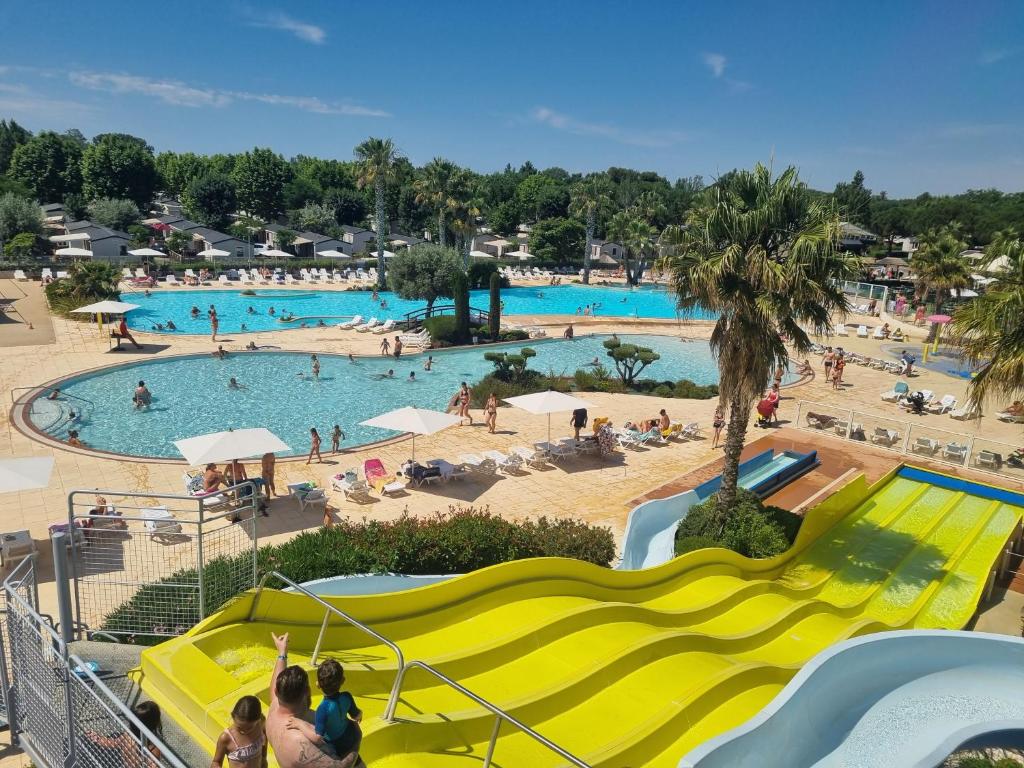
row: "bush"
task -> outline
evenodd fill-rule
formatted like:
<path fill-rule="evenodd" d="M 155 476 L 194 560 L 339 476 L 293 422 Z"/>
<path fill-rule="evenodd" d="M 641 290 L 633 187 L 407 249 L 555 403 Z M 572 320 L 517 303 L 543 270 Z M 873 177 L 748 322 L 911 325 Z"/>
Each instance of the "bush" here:
<path fill-rule="evenodd" d="M 675 398 L 696 399 L 700 400 L 717 398 L 719 394 L 718 386 L 714 384 L 708 385 L 698 385 L 691 381 L 685 379 L 677 382 L 667 381 L 657 381 L 650 379 L 642 379 L 634 382 L 633 389 L 640 392 L 666 398 Z"/>
<path fill-rule="evenodd" d="M 509 397 L 533 393 L 550 389 L 567 393 L 571 389 L 569 380 L 558 377 L 549 377 L 532 370 L 526 370 L 522 376 L 512 380 L 503 380 L 493 375 L 488 375 L 471 387 L 471 404 L 478 409 L 483 407 L 490 393 L 494 393 L 499 401 Z"/>
<path fill-rule="evenodd" d="M 424 320 L 423 325 L 430 333 L 432 339 L 438 347 L 450 346 L 464 342 L 460 340 L 456 331 L 456 318 L 452 315 L 438 315 Z M 481 333 L 481 326 L 477 324 L 470 324 L 470 336 Z"/>
<path fill-rule="evenodd" d="M 69 314 L 71 310 L 81 306 L 109 299 L 117 299 L 119 295 L 117 287 L 121 272 L 109 262 L 80 262 L 73 265 L 68 278 L 54 281 L 45 287 L 45 294 L 52 313 L 85 322 L 91 322 L 94 317 L 84 314 Z"/>
<path fill-rule="evenodd" d="M 260 547 L 256 566 L 260 575 L 273 569 L 298 582 L 351 574 L 393 572 L 412 574 L 442 574 L 465 573 L 502 562 L 534 557 L 558 556 L 579 559 L 607 568 L 616 553 L 611 529 L 569 519 L 506 520 L 488 509 L 457 505 L 427 517 L 404 516 L 395 521 L 343 521 L 332 527 L 303 532 L 283 544 Z M 175 585 L 195 580 L 195 569 L 186 569 L 144 587 L 106 617 L 100 629 L 124 633 L 142 626 L 163 627 L 190 627 L 198 612 L 196 589 Z M 207 616 L 236 595 L 234 573 L 244 572 L 243 565 L 252 555 L 244 553 L 234 558 L 221 558 L 206 564 L 205 604 Z M 161 641 L 161 637 L 138 635 L 135 640 L 146 645 Z"/>
<path fill-rule="evenodd" d="M 508 330 L 503 330 L 498 333 L 498 341 L 520 341 L 529 339 L 529 333 L 523 330 L 517 329 L 512 329 Z"/>
<path fill-rule="evenodd" d="M 474 259 L 469 266 L 467 273 L 470 288 L 474 289 L 489 288 L 491 275 L 498 273 L 498 265 L 493 261 L 483 261 L 478 259 Z M 499 275 L 500 287 L 505 288 L 510 287 L 510 281 L 503 276 Z"/>
<path fill-rule="evenodd" d="M 720 546 L 751 558 L 768 558 L 785 551 L 795 539 L 802 519 L 784 509 L 766 505 L 754 494 L 748 490 L 738 489 L 735 506 L 729 511 L 722 531 L 716 495 L 690 508 L 685 518 L 681 521 L 676 533 L 676 553 L 681 554 L 686 551 L 709 546 Z"/>

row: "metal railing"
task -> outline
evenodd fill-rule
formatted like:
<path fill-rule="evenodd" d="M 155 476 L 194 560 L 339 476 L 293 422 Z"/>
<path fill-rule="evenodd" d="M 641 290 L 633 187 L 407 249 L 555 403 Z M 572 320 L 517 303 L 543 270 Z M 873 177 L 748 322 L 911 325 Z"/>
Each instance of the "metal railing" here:
<path fill-rule="evenodd" d="M 51 392 L 56 388 L 43 385 L 38 385 L 34 386 L 21 386 L 12 388 L 10 391 L 12 403 L 17 403 L 19 398 L 14 395 L 17 392 L 40 390 L 47 392 Z M 94 407 L 94 402 L 86 398 L 82 397 L 62 391 L 60 396 L 78 400 L 80 400 Z"/>
<path fill-rule="evenodd" d="M 350 615 L 332 605 L 317 595 L 277 571 L 270 571 L 261 578 L 255 593 L 248 617 L 249 622 L 254 621 L 261 597 L 267 581 L 271 578 L 275 578 L 284 583 L 297 592 L 312 600 L 324 608 L 325 612 L 310 661 L 311 665 L 316 665 L 324 637 L 332 615 L 336 616 L 385 645 L 395 654 L 397 662 L 397 671 L 392 690 L 392 696 L 399 683 L 402 670 L 405 666 L 404 654 L 396 643 Z"/>
<path fill-rule="evenodd" d="M 449 314 L 454 314 L 456 310 L 455 304 L 449 305 L 436 305 L 430 308 L 423 308 L 406 313 L 404 322 L 409 329 L 419 326 L 427 318 Z M 489 311 L 470 306 L 469 309 L 469 315 L 471 318 L 475 317 L 480 323 L 486 323 L 489 318 Z"/>
<path fill-rule="evenodd" d="M 399 671 L 393 691 L 384 716 L 385 721 L 394 722 L 394 716 L 406 672 L 413 668 L 420 669 L 432 675 L 446 685 L 457 691 L 496 716 L 483 763 L 481 768 L 490 768 L 502 722 L 506 722 L 515 727 L 548 749 L 579 768 L 591 768 L 588 764 L 548 739 L 497 706 L 462 686 L 425 662 L 413 660 L 407 663 Z"/>
<path fill-rule="evenodd" d="M 188 768 L 165 744 L 160 734 L 150 730 L 92 670 L 87 662 L 72 653 L 60 635 L 35 608 L 35 560 L 28 558 L 15 568 L 2 587 L 9 609 L 6 618 L 10 633 L 13 676 L 9 690 L 12 743 L 23 749 L 39 768 L 64 768 L 68 766 L 94 766 L 98 768 L 122 768 L 133 757 L 138 764 L 158 768 Z"/>

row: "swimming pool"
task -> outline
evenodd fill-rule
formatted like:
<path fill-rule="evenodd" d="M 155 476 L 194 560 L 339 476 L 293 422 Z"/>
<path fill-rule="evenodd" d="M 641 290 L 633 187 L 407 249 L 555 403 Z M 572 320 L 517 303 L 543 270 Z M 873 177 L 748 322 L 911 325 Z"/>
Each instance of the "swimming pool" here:
<path fill-rule="evenodd" d="M 264 351 L 232 354 L 223 360 L 207 356 L 182 356 L 106 368 L 59 382 L 62 398 L 56 402 L 37 397 L 29 406 L 29 420 L 39 430 L 58 439 L 66 439 L 68 429 L 76 429 L 88 447 L 121 454 L 148 457 L 180 458 L 171 441 L 230 428 L 266 427 L 282 438 L 298 455 L 308 450 L 308 429 L 316 426 L 327 447 L 331 428 L 338 423 L 346 434 L 345 446 L 360 445 L 395 436 L 394 432 L 360 426 L 359 422 L 404 405 L 443 410 L 461 381 L 476 382 L 493 369 L 483 353 L 498 346 L 478 347 L 432 352 L 435 363 L 430 373 L 422 369 L 427 355 L 411 355 L 400 358 L 361 357 L 350 363 L 344 355 L 321 355 L 320 380 L 313 380 L 308 353 Z M 619 337 L 655 349 L 662 357 L 646 369 L 642 376 L 659 380 L 689 379 L 701 385 L 717 382 L 717 368 L 706 342 L 686 342 L 675 337 L 637 334 Z M 605 335 L 565 340 L 532 341 L 499 346 L 512 351 L 528 345 L 538 353 L 528 364 L 535 370 L 570 375 L 596 357 L 609 362 L 602 345 Z M 130 403 L 134 387 L 141 378 L 155 397 L 149 410 L 135 410 Z M 81 420 L 70 425 L 66 414 L 74 408 Z M 226 384 L 234 376 L 243 388 L 233 391 Z M 380 378 L 391 368 L 395 378 Z M 411 371 L 417 380 L 407 380 Z"/>
<path fill-rule="evenodd" d="M 130 328 L 153 331 L 158 323 L 173 322 L 178 330 L 162 332 L 185 334 L 209 334 L 210 327 L 206 312 L 212 303 L 217 309 L 220 333 L 232 333 L 298 328 L 301 322 L 282 323 L 278 318 L 294 314 L 295 318 L 312 317 L 336 318 L 354 315 L 402 320 L 407 313 L 425 307 L 425 302 L 404 300 L 389 292 L 380 293 L 378 302 L 374 302 L 370 291 L 269 290 L 257 290 L 247 295 L 240 291 L 200 290 L 187 291 L 167 290 L 155 291 L 148 297 L 140 293 L 123 294 L 122 300 L 141 305 L 127 315 Z M 674 295 L 661 288 L 650 287 L 633 289 L 574 285 L 518 287 L 503 289 L 504 314 L 523 315 L 575 314 L 577 309 L 598 303 L 597 316 L 656 318 L 672 319 L 683 316 L 698 319 L 708 319 L 708 315 L 697 313 L 682 315 L 677 313 Z M 489 304 L 488 290 L 471 291 L 470 304 L 485 311 Z M 192 306 L 201 310 L 195 319 L 191 314 Z M 380 301 L 386 301 L 387 308 L 380 308 Z M 443 298 L 438 304 L 451 303 Z"/>

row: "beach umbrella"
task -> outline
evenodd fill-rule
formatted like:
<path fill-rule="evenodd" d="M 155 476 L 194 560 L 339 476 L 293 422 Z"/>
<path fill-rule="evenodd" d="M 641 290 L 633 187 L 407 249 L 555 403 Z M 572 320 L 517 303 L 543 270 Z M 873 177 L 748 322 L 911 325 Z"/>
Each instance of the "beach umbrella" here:
<path fill-rule="evenodd" d="M 91 236 L 87 233 L 70 233 L 68 234 L 51 236 L 47 239 L 52 242 L 70 242 L 87 241 L 91 239 Z"/>
<path fill-rule="evenodd" d="M 197 255 L 206 258 L 222 258 L 230 255 L 230 252 L 214 248 L 209 248 L 198 253 Z"/>
<path fill-rule="evenodd" d="M 934 314 L 925 318 L 929 322 L 939 324 L 944 324 L 948 323 L 952 319 L 951 316 L 943 314 Z"/>
<path fill-rule="evenodd" d="M 352 257 L 347 254 L 336 250 L 325 250 L 325 251 L 316 252 L 316 256 L 328 258 L 343 259 L 348 259 Z"/>
<path fill-rule="evenodd" d="M 245 429 L 222 431 L 174 441 L 174 445 L 190 465 L 202 465 L 230 461 L 290 450 L 282 440 L 265 428 L 249 428 Z"/>
<path fill-rule="evenodd" d="M 0 459 L 0 492 L 12 492 L 44 488 L 48 486 L 54 462 L 53 457 L 26 457 L 24 458 L 14 458 Z"/>
<path fill-rule="evenodd" d="M 55 250 L 55 254 L 58 256 L 85 257 L 91 257 L 93 253 L 89 250 L 76 247 L 66 247 Z"/>
<path fill-rule="evenodd" d="M 106 300 L 71 310 L 72 313 L 104 314 L 125 314 L 130 311 L 139 307 L 140 305 L 111 300 Z"/>
<path fill-rule="evenodd" d="M 590 408 L 592 404 L 578 397 L 560 392 L 550 390 L 531 394 L 506 398 L 502 401 L 533 414 L 548 414 L 548 443 L 551 439 L 551 414 L 556 413 L 574 411 L 581 408 Z"/>
<path fill-rule="evenodd" d="M 166 256 L 167 254 L 151 248 L 147 247 L 128 251 L 129 255 L 144 257 L 159 257 Z"/>
<path fill-rule="evenodd" d="M 534 255 L 524 250 L 519 250 L 505 253 L 503 258 L 517 259 L 521 261 L 524 261 L 535 258 Z"/>
<path fill-rule="evenodd" d="M 411 433 L 412 437 L 412 459 L 415 460 L 415 436 L 432 434 L 461 422 L 460 418 L 455 415 L 432 410 L 412 407 L 403 407 L 359 423 L 360 425 Z"/>
<path fill-rule="evenodd" d="M 292 258 L 294 255 L 279 249 L 267 249 L 257 253 L 260 257 L 281 258 Z"/>

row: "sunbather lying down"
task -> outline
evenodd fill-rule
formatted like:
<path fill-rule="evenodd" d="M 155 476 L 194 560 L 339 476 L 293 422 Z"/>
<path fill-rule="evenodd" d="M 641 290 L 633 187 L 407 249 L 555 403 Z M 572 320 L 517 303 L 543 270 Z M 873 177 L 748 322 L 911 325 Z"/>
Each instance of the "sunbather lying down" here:
<path fill-rule="evenodd" d="M 832 427 L 837 420 L 837 417 L 824 414 L 819 414 L 812 412 L 808 412 L 806 417 L 808 425 L 815 428 L 824 429 Z"/>

